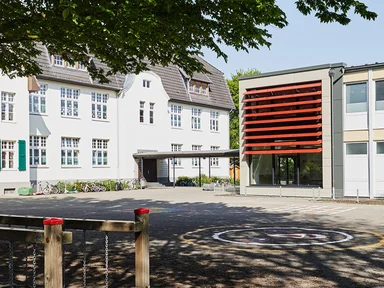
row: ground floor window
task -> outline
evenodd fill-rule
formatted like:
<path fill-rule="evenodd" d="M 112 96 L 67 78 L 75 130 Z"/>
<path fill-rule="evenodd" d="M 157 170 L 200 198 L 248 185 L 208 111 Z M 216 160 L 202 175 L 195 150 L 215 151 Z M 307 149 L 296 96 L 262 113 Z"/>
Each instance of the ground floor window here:
<path fill-rule="evenodd" d="M 4 139 L 1 143 L 1 168 L 4 169 L 15 169 L 15 156 L 16 152 L 15 148 L 16 144 L 16 141 L 4 141 Z"/>
<path fill-rule="evenodd" d="M 182 144 L 171 144 L 171 150 L 172 152 L 181 151 L 182 147 Z M 181 166 L 181 159 L 179 158 L 172 158 L 172 165 L 179 166 Z"/>
<path fill-rule="evenodd" d="M 107 166 L 108 164 L 108 144 L 109 140 L 103 139 L 93 139 L 92 142 L 92 162 L 93 166 Z"/>
<path fill-rule="evenodd" d="M 194 167 L 198 167 L 199 165 L 199 158 L 192 158 L 192 166 Z M 192 151 L 201 151 L 201 147 L 203 146 L 199 145 L 192 145 Z"/>
<path fill-rule="evenodd" d="M 79 164 L 79 159 L 78 161 L 79 155 L 79 139 L 77 138 L 62 138 L 61 145 L 61 165 L 66 166 L 78 166 Z"/>
<path fill-rule="evenodd" d="M 39 166 L 39 165 L 43 166 L 47 165 L 47 137 L 45 136 L 30 136 L 30 165 L 33 166 Z"/>
<path fill-rule="evenodd" d="M 252 155 L 251 162 L 251 185 L 283 185 L 317 186 L 322 187 L 322 153 L 310 153 L 308 154 L 293 154 L 281 155 L 277 154 L 267 155 Z"/>

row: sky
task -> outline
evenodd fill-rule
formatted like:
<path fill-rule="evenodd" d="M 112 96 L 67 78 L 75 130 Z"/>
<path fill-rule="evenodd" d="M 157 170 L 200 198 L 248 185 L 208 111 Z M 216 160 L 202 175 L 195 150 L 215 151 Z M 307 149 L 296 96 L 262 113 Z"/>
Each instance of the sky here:
<path fill-rule="evenodd" d="M 222 58 L 217 58 L 216 54 L 206 49 L 202 51 L 205 59 L 223 72 L 227 78 L 241 69 L 245 70 L 256 67 L 261 73 L 323 64 L 343 62 L 350 66 L 384 62 L 384 0 L 360 0 L 379 15 L 375 21 L 369 21 L 352 14 L 350 24 L 344 26 L 337 23 L 323 24 L 313 16 L 304 16 L 296 9 L 295 0 L 277 0 L 277 4 L 287 14 L 288 26 L 282 29 L 272 27 L 268 30 L 272 35 L 270 50 L 264 47 L 259 50 L 253 49 L 248 52 L 239 51 L 227 46 L 220 47 L 228 56 L 227 64 Z"/>

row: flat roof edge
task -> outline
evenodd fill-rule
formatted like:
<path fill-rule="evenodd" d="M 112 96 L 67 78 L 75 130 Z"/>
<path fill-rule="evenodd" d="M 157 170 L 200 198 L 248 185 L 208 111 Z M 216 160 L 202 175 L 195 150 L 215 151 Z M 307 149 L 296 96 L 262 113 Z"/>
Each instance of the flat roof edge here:
<path fill-rule="evenodd" d="M 384 62 L 382 63 L 369 64 L 365 65 L 355 66 L 346 67 L 345 69 L 346 73 L 350 72 L 349 73 L 357 71 L 362 71 L 372 69 L 377 69 L 384 68 Z"/>
<path fill-rule="evenodd" d="M 333 63 L 317 65 L 304 67 L 296 68 L 270 72 L 262 73 L 254 75 L 246 76 L 241 76 L 240 75 L 239 80 L 244 80 L 260 78 L 267 77 L 276 76 L 280 75 L 297 73 L 304 72 L 312 71 L 330 68 L 345 67 L 347 66 L 347 64 L 342 62 L 338 63 Z"/>

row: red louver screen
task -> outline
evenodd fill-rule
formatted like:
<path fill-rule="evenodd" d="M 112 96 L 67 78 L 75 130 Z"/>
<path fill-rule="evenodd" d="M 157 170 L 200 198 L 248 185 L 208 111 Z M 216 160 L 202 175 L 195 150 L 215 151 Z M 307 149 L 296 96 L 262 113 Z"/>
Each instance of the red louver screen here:
<path fill-rule="evenodd" d="M 322 100 L 321 81 L 316 82 L 306 83 L 250 90 L 244 93 L 243 108 L 245 154 L 285 154 L 308 153 L 318 153 L 322 151 Z"/>

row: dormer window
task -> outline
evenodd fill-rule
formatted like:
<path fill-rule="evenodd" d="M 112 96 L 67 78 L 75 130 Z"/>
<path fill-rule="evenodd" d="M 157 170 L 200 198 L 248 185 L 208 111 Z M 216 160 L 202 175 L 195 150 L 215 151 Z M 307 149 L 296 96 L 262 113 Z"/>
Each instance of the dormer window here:
<path fill-rule="evenodd" d="M 147 80 L 143 80 L 143 87 L 148 88 L 150 88 L 150 82 L 152 81 Z"/>
<path fill-rule="evenodd" d="M 54 58 L 54 65 L 58 66 L 62 66 L 63 68 L 64 64 L 64 61 L 61 56 L 57 55 L 55 55 Z"/>
<path fill-rule="evenodd" d="M 85 65 L 82 61 L 78 61 L 78 69 L 80 70 L 84 70 L 85 71 L 86 70 L 86 66 Z"/>
<path fill-rule="evenodd" d="M 55 66 L 65 67 L 68 68 L 73 69 L 86 71 L 86 67 L 82 61 L 74 61 L 73 64 L 69 62 L 64 60 L 61 55 L 53 55 L 51 59 L 53 60 L 51 60 Z"/>
<path fill-rule="evenodd" d="M 208 83 L 198 81 L 194 80 L 190 80 L 189 83 L 189 92 L 190 92 L 203 95 L 208 95 Z"/>

